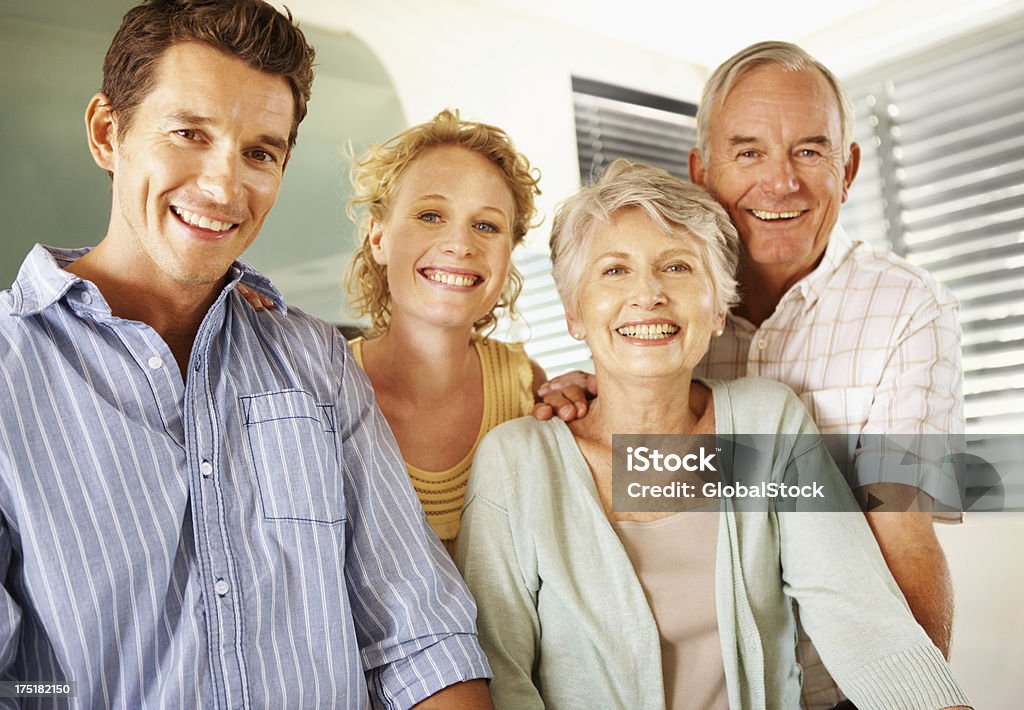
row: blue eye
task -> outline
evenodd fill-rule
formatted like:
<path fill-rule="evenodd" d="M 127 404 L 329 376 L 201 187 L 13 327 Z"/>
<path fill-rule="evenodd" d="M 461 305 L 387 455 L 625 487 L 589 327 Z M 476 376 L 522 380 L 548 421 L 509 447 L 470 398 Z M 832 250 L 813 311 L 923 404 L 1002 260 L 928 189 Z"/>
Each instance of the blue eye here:
<path fill-rule="evenodd" d="M 418 215 L 418 219 L 425 222 L 432 223 L 437 223 L 441 221 L 440 215 L 435 212 L 425 212 Z"/>
<path fill-rule="evenodd" d="M 676 263 L 668 266 L 666 270 L 673 273 L 683 273 L 688 272 L 692 269 L 685 263 Z"/>
<path fill-rule="evenodd" d="M 611 276 L 625 274 L 625 269 L 620 266 L 613 266 L 605 269 L 602 273 L 604 275 L 609 275 Z"/>
<path fill-rule="evenodd" d="M 474 227 L 480 231 L 490 233 L 500 233 L 500 228 L 493 224 L 488 222 L 477 222 Z"/>

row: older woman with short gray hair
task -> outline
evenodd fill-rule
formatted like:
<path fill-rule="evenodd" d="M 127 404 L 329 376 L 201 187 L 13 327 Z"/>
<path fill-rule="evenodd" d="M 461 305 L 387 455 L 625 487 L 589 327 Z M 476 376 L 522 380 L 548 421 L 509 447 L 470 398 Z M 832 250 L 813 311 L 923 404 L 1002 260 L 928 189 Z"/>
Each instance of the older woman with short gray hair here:
<path fill-rule="evenodd" d="M 551 239 L 553 270 L 571 334 L 589 343 L 601 392 L 586 419 L 541 421 L 528 417 L 504 424 L 487 435 L 476 454 L 455 558 L 478 602 L 480 638 L 494 671 L 491 691 L 497 708 L 798 708 L 802 672 L 795 658 L 794 599 L 800 603 L 802 620 L 843 691 L 861 708 L 943 708 L 968 703 L 941 654 L 914 620 L 847 488 L 798 398 L 783 385 L 765 380 L 703 381 L 691 377 L 735 297 L 738 236 L 721 207 L 702 190 L 651 167 L 616 160 L 600 180 L 563 203 L 554 221 Z M 813 475 L 848 512 L 793 512 L 780 497 L 767 496 L 760 506 L 727 497 L 691 501 L 676 511 L 622 511 L 613 506 L 613 434 L 704 435 L 716 438 L 722 459 L 741 460 L 727 442 L 734 435 L 770 435 L 771 448 L 737 473 L 755 486 Z"/>

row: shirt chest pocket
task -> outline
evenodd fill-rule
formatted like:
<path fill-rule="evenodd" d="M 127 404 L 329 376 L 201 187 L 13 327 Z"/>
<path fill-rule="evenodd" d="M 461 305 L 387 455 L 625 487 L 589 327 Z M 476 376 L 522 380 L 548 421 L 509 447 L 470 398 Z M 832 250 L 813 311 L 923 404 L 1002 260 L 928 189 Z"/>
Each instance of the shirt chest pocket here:
<path fill-rule="evenodd" d="M 876 389 L 872 386 L 849 386 L 803 392 L 799 396 L 811 415 L 822 434 L 859 434 L 868 420 Z"/>
<path fill-rule="evenodd" d="M 241 397 L 245 440 L 257 481 L 264 519 L 275 521 L 291 521 L 334 525 L 346 519 L 342 468 L 338 462 L 334 405 L 319 404 L 311 393 L 300 390 L 288 390 Z"/>

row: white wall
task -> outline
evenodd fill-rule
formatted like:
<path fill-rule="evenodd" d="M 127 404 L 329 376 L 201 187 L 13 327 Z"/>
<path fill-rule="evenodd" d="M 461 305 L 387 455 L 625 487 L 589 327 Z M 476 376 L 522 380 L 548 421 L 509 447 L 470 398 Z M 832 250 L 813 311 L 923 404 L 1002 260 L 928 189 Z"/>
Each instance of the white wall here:
<path fill-rule="evenodd" d="M 460 107 L 464 117 L 488 122 L 504 128 L 542 174 L 540 204 L 548 221 L 531 235 L 529 247 L 543 249 L 554 205 L 579 187 L 570 77 L 577 75 L 696 103 L 706 72 L 692 64 L 589 34 L 574 31 L 506 9 L 480 5 L 469 0 L 434 0 L 427 2 L 388 0 L 293 0 L 286 3 L 301 21 L 356 35 L 376 53 L 389 72 L 410 124 L 427 120 L 443 107 Z"/>
<path fill-rule="evenodd" d="M 975 29 L 995 23 L 1024 11 L 1024 0 L 900 0 L 878 0 L 831 25 L 811 32 L 804 32 L 792 39 L 842 77 L 858 74 L 876 65 L 895 60 Z"/>
<path fill-rule="evenodd" d="M 1020 593 L 1024 586 L 1024 563 L 1021 558 L 1024 547 L 1024 513 L 968 513 L 964 525 L 937 525 L 936 532 L 947 556 L 954 585 L 955 613 L 950 663 L 956 676 L 976 708 L 998 710 L 1021 707 L 1023 684 L 1020 671 L 1024 666 L 1024 611 Z"/>

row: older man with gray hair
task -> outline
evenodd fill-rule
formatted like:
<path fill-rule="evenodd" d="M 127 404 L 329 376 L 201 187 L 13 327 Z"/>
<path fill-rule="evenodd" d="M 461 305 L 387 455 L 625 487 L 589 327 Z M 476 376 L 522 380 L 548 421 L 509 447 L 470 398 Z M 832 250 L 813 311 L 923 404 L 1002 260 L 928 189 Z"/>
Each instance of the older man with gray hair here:
<path fill-rule="evenodd" d="M 861 150 L 853 140 L 853 108 L 846 93 L 831 71 L 794 44 L 764 41 L 741 50 L 716 69 L 705 86 L 698 114 L 698 141 L 688 160 L 692 180 L 708 189 L 728 211 L 738 229 L 744 247 L 738 274 L 742 299 L 693 375 L 714 378 L 761 376 L 784 382 L 798 393 L 824 435 L 842 434 L 843 450 L 831 449 L 865 504 L 867 519 L 892 573 L 916 617 L 939 649 L 948 656 L 952 615 L 952 590 L 945 558 L 934 533 L 932 501 L 950 502 L 948 477 L 932 485 L 915 480 L 894 483 L 871 449 L 892 436 L 947 440 L 964 432 L 958 303 L 930 274 L 893 255 L 851 240 L 838 224 L 839 210 L 858 171 Z M 806 640 L 800 654 L 805 667 L 803 706 L 826 709 L 844 701 Z M 585 413 L 577 376 L 566 376 L 540 393 L 564 419 Z M 550 414 L 540 406 L 538 416 Z"/>
<path fill-rule="evenodd" d="M 848 96 L 833 74 L 799 47 L 783 42 L 761 42 L 738 52 L 715 71 L 705 87 L 698 116 L 698 144 L 689 157 L 693 182 L 706 186 L 727 210 L 738 228 L 745 248 L 738 275 L 743 295 L 721 338 L 716 339 L 696 375 L 717 377 L 764 376 L 786 383 L 800 395 L 823 434 L 851 434 L 848 458 L 860 483 L 877 478 L 877 471 L 856 471 L 864 435 L 946 436 L 964 431 L 958 302 L 926 272 L 889 253 L 878 253 L 866 244 L 852 242 L 838 225 L 839 210 L 858 171 L 860 151 L 853 139 L 853 110 Z M 937 646 L 948 656 L 952 615 L 952 592 L 947 565 L 933 529 L 931 511 L 895 512 L 882 506 L 865 514 L 888 564 L 916 617 Z M 838 701 L 820 681 L 820 665 L 805 656 L 805 706 L 826 707 Z M 897 491 L 876 486 L 877 499 L 887 503 Z"/>

